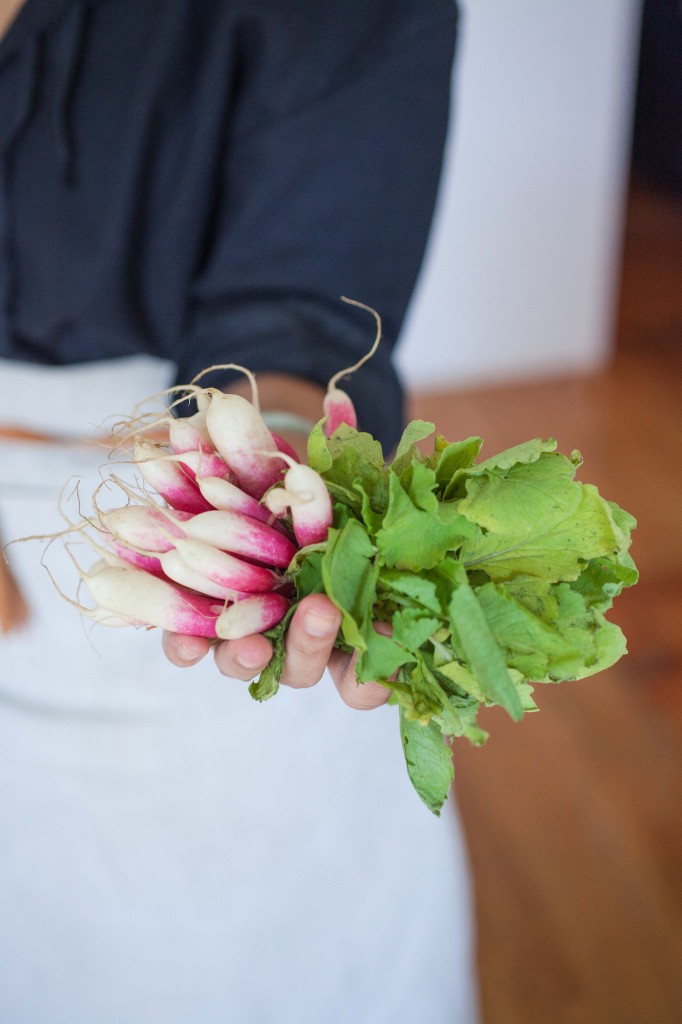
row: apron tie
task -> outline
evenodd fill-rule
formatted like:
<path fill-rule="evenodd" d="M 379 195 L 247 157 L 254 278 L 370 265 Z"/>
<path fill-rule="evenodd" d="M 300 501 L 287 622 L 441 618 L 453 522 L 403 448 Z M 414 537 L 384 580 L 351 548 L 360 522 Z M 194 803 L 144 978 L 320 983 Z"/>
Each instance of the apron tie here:
<path fill-rule="evenodd" d="M 7 634 L 27 623 L 29 616 L 29 612 L 27 604 L 4 556 L 0 554 L 0 632 Z"/>

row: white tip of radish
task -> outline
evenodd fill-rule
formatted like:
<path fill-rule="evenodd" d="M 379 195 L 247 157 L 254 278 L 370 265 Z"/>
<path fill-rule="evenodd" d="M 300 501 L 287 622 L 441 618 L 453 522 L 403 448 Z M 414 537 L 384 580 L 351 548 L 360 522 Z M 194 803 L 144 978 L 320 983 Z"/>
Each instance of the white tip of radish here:
<path fill-rule="evenodd" d="M 175 518 L 155 507 L 130 505 L 121 508 L 104 511 L 99 514 L 99 522 L 109 534 L 126 547 L 139 550 L 143 553 L 168 551 L 173 545 L 173 538 L 183 538 L 186 534 Z"/>
<path fill-rule="evenodd" d="M 194 539 L 176 541 L 176 552 L 188 567 L 197 572 L 209 581 L 226 589 L 244 594 L 265 592 L 273 590 L 281 578 L 269 568 L 252 564 L 202 541 Z"/>
<path fill-rule="evenodd" d="M 271 513 L 278 517 L 285 516 L 292 502 L 290 493 L 283 487 L 277 487 L 270 490 L 263 498 L 263 503 Z"/>
<path fill-rule="evenodd" d="M 229 640 L 263 632 L 280 622 L 289 607 L 289 601 L 280 594 L 261 594 L 238 601 L 222 612 L 216 623 L 216 634 L 220 639 Z"/>
<path fill-rule="evenodd" d="M 238 512 L 266 523 L 270 520 L 268 510 L 254 498 L 242 490 L 230 481 L 222 478 L 207 476 L 198 478 L 197 482 L 201 492 L 213 508 L 220 510 Z"/>
<path fill-rule="evenodd" d="M 186 592 L 172 584 L 140 570 L 110 566 L 86 577 L 88 587 L 98 607 L 118 617 L 178 633 L 208 637 L 216 637 L 215 625 L 220 609 L 211 598 Z"/>
<path fill-rule="evenodd" d="M 200 411 L 191 416 L 173 418 L 169 425 L 169 438 L 171 446 L 175 454 L 182 454 L 186 452 L 199 450 L 210 451 L 213 446 L 206 427 L 206 418 L 205 411 Z"/>
<path fill-rule="evenodd" d="M 223 601 L 235 601 L 240 594 L 233 589 L 222 586 L 207 578 L 193 568 L 187 565 L 177 550 L 173 549 L 161 555 L 160 560 L 163 571 L 166 577 L 182 586 L 201 594 Z"/>
<path fill-rule="evenodd" d="M 195 394 L 195 400 L 198 412 L 205 415 L 211 402 L 211 394 L 206 390 L 202 389 Z"/>
<path fill-rule="evenodd" d="M 305 464 L 298 464 L 291 467 L 285 475 L 283 488 L 274 488 L 265 496 L 264 501 L 274 514 L 279 515 L 285 507 L 290 507 L 294 532 L 298 544 L 302 547 L 322 542 L 327 538 L 328 531 L 332 523 L 333 514 L 331 497 L 323 479 L 315 470 Z"/>
<path fill-rule="evenodd" d="M 91 609 L 82 609 L 82 614 L 89 618 L 94 622 L 98 624 L 113 628 L 119 628 L 142 624 L 128 618 L 116 615 L 103 608 L 97 606 Z"/>

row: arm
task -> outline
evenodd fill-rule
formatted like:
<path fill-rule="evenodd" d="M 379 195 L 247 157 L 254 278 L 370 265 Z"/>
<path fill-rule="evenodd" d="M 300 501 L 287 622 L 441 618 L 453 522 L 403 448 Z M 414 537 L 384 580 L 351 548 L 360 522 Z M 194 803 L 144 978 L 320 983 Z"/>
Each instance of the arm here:
<path fill-rule="evenodd" d="M 250 18 L 249 33 L 236 38 L 240 76 L 231 96 L 227 123 L 206 128 L 224 133 L 213 177 L 207 184 L 211 197 L 204 243 L 188 293 L 182 341 L 178 354 L 178 383 L 185 383 L 207 366 L 229 362 L 242 364 L 258 374 L 273 373 L 301 377 L 323 388 L 334 374 L 366 353 L 374 333 L 366 314 L 339 301 L 342 294 L 375 308 L 382 318 L 382 340 L 376 355 L 347 386 L 362 425 L 389 449 L 401 434 L 403 414 L 401 385 L 392 362 L 392 354 L 423 257 L 435 203 L 447 123 L 456 10 L 452 0 L 376 0 L 347 7 L 322 0 L 304 0 L 293 17 L 281 4 L 263 4 L 269 15 Z M 226 373 L 205 378 L 203 384 L 231 388 L 239 375 Z"/>

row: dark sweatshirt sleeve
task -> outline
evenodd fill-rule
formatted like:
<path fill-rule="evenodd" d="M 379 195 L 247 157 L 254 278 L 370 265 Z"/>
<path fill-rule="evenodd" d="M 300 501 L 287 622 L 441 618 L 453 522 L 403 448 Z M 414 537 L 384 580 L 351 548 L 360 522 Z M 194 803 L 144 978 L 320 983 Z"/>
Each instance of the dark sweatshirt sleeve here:
<path fill-rule="evenodd" d="M 447 124 L 456 15 L 452 0 L 415 0 L 336 5 L 317 2 L 301 6 L 310 17 L 289 18 L 290 4 L 278 19 L 246 18 L 237 33 L 236 78 L 205 247 L 189 294 L 186 331 L 178 363 L 178 381 L 185 382 L 208 365 L 230 361 L 256 370 L 299 375 L 324 385 L 334 373 L 357 360 L 370 348 L 376 329 L 371 315 L 340 302 L 341 294 L 375 307 L 383 319 L 383 339 L 376 356 L 345 385 L 356 403 L 361 426 L 391 446 L 402 425 L 402 390 L 390 358 L 420 266 L 434 208 Z M 234 375 L 224 375 L 209 382 L 223 384 Z"/>

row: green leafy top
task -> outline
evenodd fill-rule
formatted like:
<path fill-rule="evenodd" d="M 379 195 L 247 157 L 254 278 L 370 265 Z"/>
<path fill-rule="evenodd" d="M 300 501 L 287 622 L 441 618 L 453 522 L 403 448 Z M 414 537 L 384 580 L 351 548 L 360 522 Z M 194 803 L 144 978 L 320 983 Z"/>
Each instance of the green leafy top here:
<path fill-rule="evenodd" d="M 358 651 L 357 679 L 380 681 L 392 691 L 391 701 L 399 705 L 401 735 L 410 779 L 427 806 L 438 815 L 453 776 L 448 739 L 463 735 L 478 744 L 487 738 L 475 721 L 480 705 L 500 704 L 515 719 L 534 709 L 531 683 L 583 678 L 613 664 L 626 650 L 622 632 L 603 617 L 622 588 L 636 583 L 637 571 L 628 553 L 634 519 L 612 502 L 605 501 L 594 486 L 575 480 L 581 456 L 558 454 L 555 441 L 535 439 L 479 462 L 480 437 L 451 443 L 436 433 L 429 456 L 417 446 L 435 432 L 432 424 L 418 419 L 407 426 L 391 464 L 386 466 L 380 444 L 371 436 L 343 425 L 327 440 L 319 423 L 309 435 L 308 461 L 323 477 L 335 502 L 335 517 L 326 544 L 299 553 L 289 570 L 299 599 L 309 593 L 324 591 L 341 611 L 340 647 Z M 251 690 L 256 699 L 266 699 L 276 691 L 287 622 L 270 633 L 276 651 L 269 667 Z M 391 622 L 392 637 L 376 633 L 373 622 Z"/>

